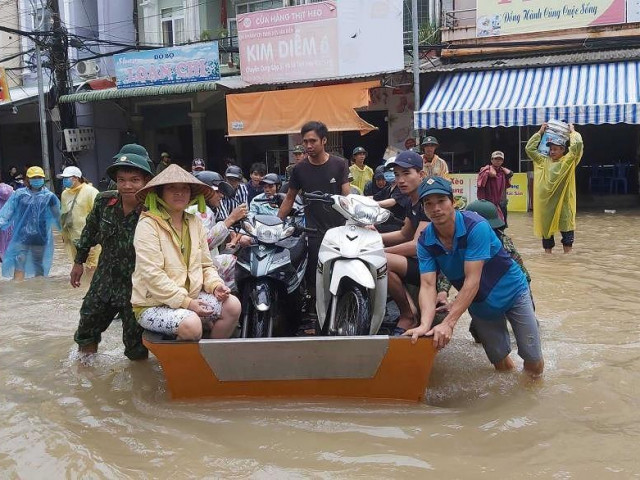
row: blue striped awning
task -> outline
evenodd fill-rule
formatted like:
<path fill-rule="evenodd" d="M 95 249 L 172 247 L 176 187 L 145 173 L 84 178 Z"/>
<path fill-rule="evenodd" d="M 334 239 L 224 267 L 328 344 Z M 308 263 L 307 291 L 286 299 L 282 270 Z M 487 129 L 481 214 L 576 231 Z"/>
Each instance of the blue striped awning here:
<path fill-rule="evenodd" d="M 446 74 L 438 79 L 419 111 L 414 113 L 414 124 L 416 129 L 473 128 L 485 127 L 538 125 L 550 119 L 557 119 L 576 124 L 591 124 L 640 123 L 640 61 L 560 66 L 538 68 L 479 71 Z"/>

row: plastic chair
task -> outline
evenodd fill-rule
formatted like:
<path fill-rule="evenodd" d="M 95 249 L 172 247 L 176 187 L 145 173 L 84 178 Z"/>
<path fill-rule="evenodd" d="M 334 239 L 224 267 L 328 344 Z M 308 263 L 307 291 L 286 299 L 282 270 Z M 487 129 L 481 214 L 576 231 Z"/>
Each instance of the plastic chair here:
<path fill-rule="evenodd" d="M 618 163 L 614 165 L 614 175 L 611 179 L 609 189 L 610 194 L 616 193 L 628 194 L 628 185 L 627 176 L 630 165 L 622 163 Z M 622 192 L 619 192 L 620 188 L 621 187 Z"/>
<path fill-rule="evenodd" d="M 590 193 L 611 193 L 611 183 L 612 177 L 608 175 L 605 169 L 599 165 L 592 165 L 591 168 L 591 175 L 589 179 L 589 187 Z"/>

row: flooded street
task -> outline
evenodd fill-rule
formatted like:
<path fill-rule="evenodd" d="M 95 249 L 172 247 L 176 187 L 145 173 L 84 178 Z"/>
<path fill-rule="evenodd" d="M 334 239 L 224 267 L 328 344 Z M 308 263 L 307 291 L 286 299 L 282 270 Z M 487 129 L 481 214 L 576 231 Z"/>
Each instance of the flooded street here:
<path fill-rule="evenodd" d="M 544 381 L 530 386 L 520 374 L 496 374 L 467 331 L 469 318 L 465 315 L 457 325 L 454 341 L 437 357 L 425 404 L 336 401 L 214 401 L 182 403 L 168 401 L 163 376 L 155 358 L 134 364 L 124 357 L 119 321 L 104 334 L 99 354 L 91 367 L 77 364 L 73 339 L 85 285 L 74 291 L 68 283 L 69 266 L 59 244 L 51 277 L 17 284 L 0 279 L 0 321 L 5 335 L 0 347 L 0 478 L 355 478 L 535 478 L 572 479 L 640 478 L 638 444 L 640 433 L 640 241 L 637 236 L 640 211 L 579 214 L 574 253 L 545 255 L 538 240 L 532 236 L 532 216 L 511 214 L 509 230 L 531 274 L 546 363 Z"/>

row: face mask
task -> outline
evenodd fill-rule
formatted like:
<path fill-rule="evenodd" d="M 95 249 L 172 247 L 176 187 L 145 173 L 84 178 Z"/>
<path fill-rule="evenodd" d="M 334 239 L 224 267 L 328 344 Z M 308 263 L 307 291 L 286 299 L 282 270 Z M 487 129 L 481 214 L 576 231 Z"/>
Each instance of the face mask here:
<path fill-rule="evenodd" d="M 391 183 L 395 181 L 395 176 L 394 172 L 384 172 L 384 179 L 389 183 Z"/>
<path fill-rule="evenodd" d="M 65 189 L 66 188 L 70 188 L 73 186 L 73 182 L 72 179 L 67 177 L 63 179 L 62 183 Z"/>
<path fill-rule="evenodd" d="M 30 182 L 30 186 L 36 189 L 42 188 L 43 187 L 45 182 L 44 179 L 31 179 Z"/>

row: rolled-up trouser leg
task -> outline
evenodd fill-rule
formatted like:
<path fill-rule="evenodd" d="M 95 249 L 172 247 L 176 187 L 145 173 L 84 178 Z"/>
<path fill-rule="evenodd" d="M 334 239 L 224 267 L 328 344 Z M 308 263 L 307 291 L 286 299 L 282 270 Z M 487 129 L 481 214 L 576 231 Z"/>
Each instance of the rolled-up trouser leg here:
<path fill-rule="evenodd" d="M 90 288 L 83 301 L 80 311 L 80 319 L 78 327 L 74 335 L 75 342 L 81 347 L 92 344 L 98 345 L 101 340 L 101 334 L 108 328 L 112 321 L 118 310 L 107 302 L 103 302 L 98 294 Z"/>
<path fill-rule="evenodd" d="M 125 355 L 131 360 L 138 360 L 148 358 L 148 351 L 142 342 L 142 338 L 143 328 L 140 326 L 135 318 L 131 305 L 129 304 L 128 306 L 119 308 L 119 312 L 122 323 L 123 333 L 123 343 L 125 347 Z"/>

